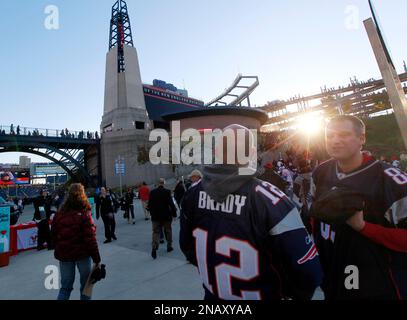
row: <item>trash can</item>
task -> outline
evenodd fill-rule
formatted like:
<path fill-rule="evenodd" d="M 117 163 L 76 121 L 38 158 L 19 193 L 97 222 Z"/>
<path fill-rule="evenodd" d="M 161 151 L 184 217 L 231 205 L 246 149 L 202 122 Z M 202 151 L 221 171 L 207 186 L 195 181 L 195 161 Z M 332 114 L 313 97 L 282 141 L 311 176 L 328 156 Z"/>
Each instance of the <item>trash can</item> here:
<path fill-rule="evenodd" d="M 5 267 L 9 265 L 9 261 L 10 253 L 8 252 L 4 253 L 0 253 L 0 268 L 3 267 Z"/>

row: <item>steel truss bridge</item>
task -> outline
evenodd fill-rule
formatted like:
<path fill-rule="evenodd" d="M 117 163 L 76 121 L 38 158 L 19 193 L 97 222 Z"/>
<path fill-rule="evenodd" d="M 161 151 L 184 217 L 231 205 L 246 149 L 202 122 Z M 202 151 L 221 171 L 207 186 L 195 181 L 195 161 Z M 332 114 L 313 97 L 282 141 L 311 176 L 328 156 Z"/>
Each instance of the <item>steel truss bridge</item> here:
<path fill-rule="evenodd" d="M 0 126 L 0 153 L 13 152 L 24 152 L 41 156 L 59 165 L 75 180 L 83 182 L 88 187 L 96 186 L 100 184 L 101 171 L 100 162 L 100 140 L 93 135 L 80 132 L 69 132 L 62 130 L 42 129 L 8 126 Z"/>

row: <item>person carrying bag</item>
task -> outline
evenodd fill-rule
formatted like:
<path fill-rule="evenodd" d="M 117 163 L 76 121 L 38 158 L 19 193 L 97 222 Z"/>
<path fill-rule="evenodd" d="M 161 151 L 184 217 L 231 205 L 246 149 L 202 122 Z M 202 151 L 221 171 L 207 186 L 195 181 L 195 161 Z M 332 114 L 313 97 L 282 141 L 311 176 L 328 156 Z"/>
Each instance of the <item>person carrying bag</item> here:
<path fill-rule="evenodd" d="M 58 295 L 58 300 L 69 300 L 75 279 L 75 268 L 78 268 L 80 276 L 80 286 L 81 300 L 90 300 L 91 296 L 84 294 L 84 288 L 92 269 L 91 262 L 93 261 L 94 265 L 94 269 L 98 268 L 101 261 L 96 236 L 96 228 L 92 219 L 91 206 L 86 196 L 84 188 L 81 184 L 72 184 L 67 197 L 60 209 L 56 214 L 52 222 L 52 236 L 55 247 L 54 257 L 60 262 L 61 288 Z"/>

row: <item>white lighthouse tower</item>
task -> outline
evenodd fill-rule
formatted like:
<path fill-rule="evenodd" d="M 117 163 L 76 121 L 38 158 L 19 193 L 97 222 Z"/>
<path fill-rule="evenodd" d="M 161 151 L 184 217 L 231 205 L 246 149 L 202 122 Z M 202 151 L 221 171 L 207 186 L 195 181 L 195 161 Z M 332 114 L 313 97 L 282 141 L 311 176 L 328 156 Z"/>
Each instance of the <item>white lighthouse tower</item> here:
<path fill-rule="evenodd" d="M 138 57 L 136 48 L 134 47 L 129 16 L 126 2 L 122 0 L 118 0 L 114 5 L 112 9 L 112 16 L 110 24 L 109 52 L 107 53 L 106 64 L 104 111 L 101 127 L 101 132 L 105 133 L 114 131 L 131 130 L 137 129 L 138 130 L 148 129 L 149 121 L 145 104 L 141 78 Z"/>
<path fill-rule="evenodd" d="M 110 30 L 109 49 L 106 60 L 106 69 L 104 111 L 101 124 L 101 156 L 102 178 L 103 184 L 113 188 L 121 185 L 133 186 L 144 181 L 148 183 L 154 182 L 160 177 L 169 177 L 172 173 L 168 166 L 154 166 L 148 162 L 148 158 L 150 122 L 146 109 L 137 51 L 134 46 L 129 16 L 126 1 L 119 0 L 112 6 L 112 15 L 110 23 Z"/>

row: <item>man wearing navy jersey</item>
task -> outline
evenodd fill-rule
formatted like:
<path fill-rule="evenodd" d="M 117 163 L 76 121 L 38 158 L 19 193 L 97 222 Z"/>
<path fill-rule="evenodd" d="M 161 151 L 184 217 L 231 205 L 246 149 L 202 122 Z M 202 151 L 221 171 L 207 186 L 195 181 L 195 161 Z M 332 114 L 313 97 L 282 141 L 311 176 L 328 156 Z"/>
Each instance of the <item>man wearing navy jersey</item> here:
<path fill-rule="evenodd" d="M 368 153 L 361 151 L 365 141 L 365 124 L 355 116 L 342 115 L 331 119 L 326 128 L 326 144 L 327 150 L 332 159 L 320 165 L 313 173 L 311 191 L 315 200 L 334 187 L 343 187 L 363 194 L 366 203 L 362 212 L 356 212 L 345 224 L 332 226 L 316 220 L 312 221 L 314 235 L 325 276 L 323 284 L 326 299 L 333 300 L 374 299 L 407 299 L 407 175 L 398 169 L 375 159 Z M 350 268 L 357 273 L 352 286 L 346 285 L 346 280 L 351 275 Z"/>
<path fill-rule="evenodd" d="M 230 164 L 219 164 L 204 167 L 202 180 L 186 192 L 182 204 L 180 239 L 180 246 L 188 260 L 197 266 L 205 291 L 205 300 L 272 300 L 289 298 L 305 300 L 310 299 L 322 280 L 322 273 L 316 248 L 302 222 L 298 211 L 292 201 L 280 190 L 269 183 L 256 179 L 256 170 L 252 169 L 244 175 L 238 174 L 242 166 Z M 247 129 L 236 124 L 224 129 L 244 130 L 247 137 L 253 134 Z"/>

